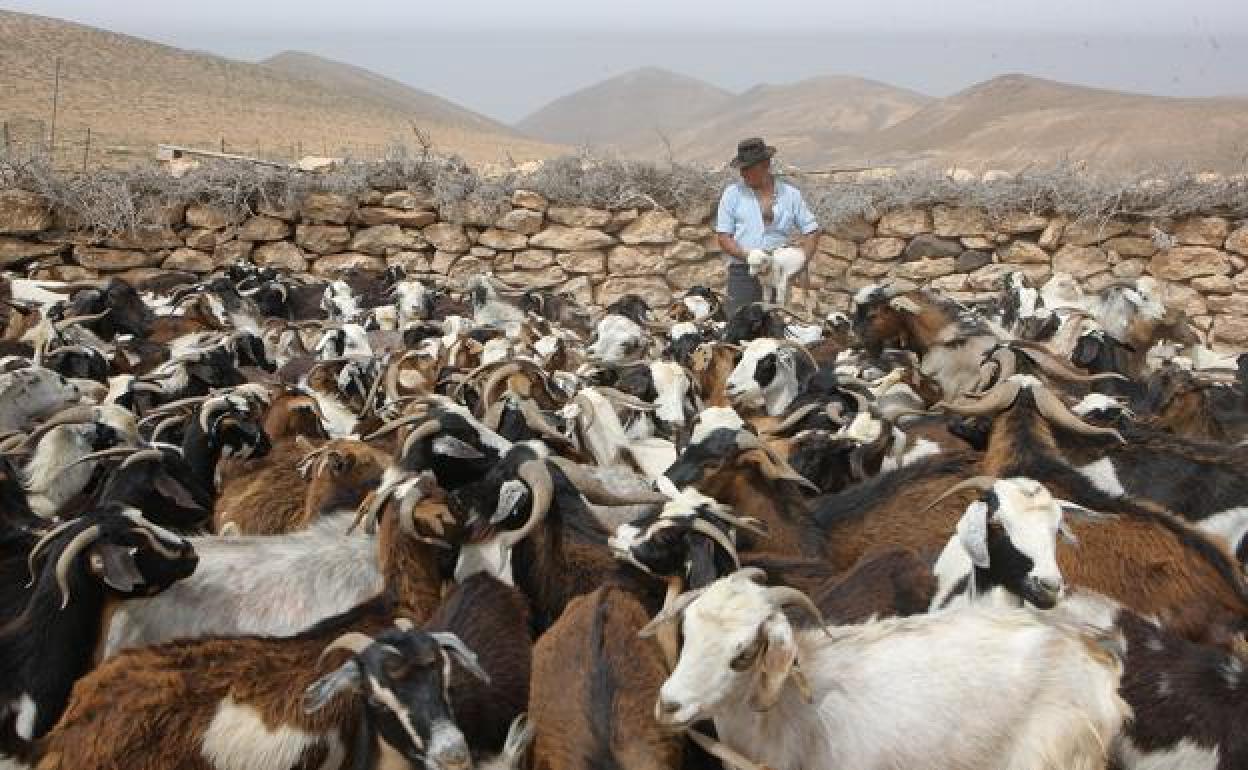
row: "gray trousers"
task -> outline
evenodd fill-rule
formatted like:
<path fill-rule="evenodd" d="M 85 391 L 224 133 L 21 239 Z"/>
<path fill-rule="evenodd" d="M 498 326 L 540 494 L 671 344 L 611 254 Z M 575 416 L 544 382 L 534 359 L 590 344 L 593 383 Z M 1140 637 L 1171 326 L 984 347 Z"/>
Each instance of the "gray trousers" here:
<path fill-rule="evenodd" d="M 730 318 L 742 307 L 751 303 L 762 301 L 762 288 L 758 279 L 754 276 L 750 275 L 748 265 L 744 262 L 735 260 L 728 263 L 727 268 L 725 313 Z"/>

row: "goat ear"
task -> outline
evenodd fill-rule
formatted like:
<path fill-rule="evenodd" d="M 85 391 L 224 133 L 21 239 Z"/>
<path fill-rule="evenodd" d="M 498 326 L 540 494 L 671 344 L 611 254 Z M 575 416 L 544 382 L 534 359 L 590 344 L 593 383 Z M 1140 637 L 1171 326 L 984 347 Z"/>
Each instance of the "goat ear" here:
<path fill-rule="evenodd" d="M 742 453 L 739 457 L 743 460 L 748 460 L 753 462 L 764 476 L 772 480 L 793 482 L 806 489 L 816 493 L 820 492 L 818 486 L 796 471 L 788 462 L 776 457 L 770 452 L 764 449 L 753 449 Z"/>
<path fill-rule="evenodd" d="M 500 487 L 495 513 L 489 518 L 492 525 L 503 521 L 516 511 L 524 493 L 528 491 L 528 487 L 521 481 L 513 479 L 503 483 Z"/>
<path fill-rule="evenodd" d="M 91 571 L 112 589 L 122 593 L 131 593 L 146 582 L 136 565 L 134 558 L 135 549 L 108 543 L 100 543 L 93 547 L 89 562 Z"/>
<path fill-rule="evenodd" d="M 205 510 L 204 506 L 195 500 L 186 488 L 164 470 L 160 470 L 153 477 L 153 486 L 154 490 L 180 507 L 195 510 Z"/>
<path fill-rule="evenodd" d="M 461 459 L 484 459 L 485 455 L 473 446 L 453 436 L 443 435 L 434 440 L 432 447 L 434 453 L 449 457 Z"/>
<path fill-rule="evenodd" d="M 355 660 L 351 659 L 334 671 L 322 677 L 309 686 L 304 693 L 302 706 L 305 714 L 312 714 L 318 711 L 337 695 L 343 691 L 353 692 L 359 689 L 362 677 L 359 667 Z"/>
<path fill-rule="evenodd" d="M 1077 537 L 1074 533 L 1064 515 L 1059 521 L 1058 527 L 1059 532 L 1065 541 L 1072 546 L 1078 546 L 1079 542 Z"/>
<path fill-rule="evenodd" d="M 792 627 L 782 612 L 775 612 L 765 621 L 760 630 L 764 637 L 766 646 L 760 659 L 759 667 L 760 677 L 758 686 L 752 697 L 751 707 L 758 712 L 768 710 L 776 704 L 794 667 L 797 653 L 797 646 Z"/>
<path fill-rule="evenodd" d="M 988 505 L 981 501 L 976 501 L 969 506 L 958 523 L 956 529 L 959 540 L 975 567 L 982 568 L 987 568 L 990 563 L 987 543 L 988 527 Z"/>

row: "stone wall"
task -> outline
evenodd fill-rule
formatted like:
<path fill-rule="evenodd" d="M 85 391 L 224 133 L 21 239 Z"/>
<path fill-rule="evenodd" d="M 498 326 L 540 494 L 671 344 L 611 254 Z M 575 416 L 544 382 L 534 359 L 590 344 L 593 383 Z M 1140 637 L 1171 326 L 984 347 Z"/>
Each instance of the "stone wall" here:
<path fill-rule="evenodd" d="M 705 202 L 680 211 L 606 210 L 560 205 L 532 192 L 517 191 L 504 211 L 466 203 L 439 210 L 430 194 L 374 191 L 358 198 L 317 192 L 292 209 L 259 206 L 255 216 L 235 223 L 227 212 L 199 204 L 165 210 L 162 223 L 112 237 L 70 229 L 34 194 L 0 190 L 0 268 L 30 270 L 38 277 L 70 280 L 112 273 L 139 280 L 166 271 L 203 274 L 240 259 L 329 277 L 346 270 L 377 270 L 400 263 L 415 275 L 431 273 L 461 278 L 490 270 L 513 284 L 560 287 L 584 303 L 602 306 L 631 291 L 658 305 L 692 285 L 723 286 L 724 272 L 711 225 L 713 203 Z M 1212 215 L 1185 219 L 1090 222 L 1023 212 L 994 215 L 975 209 L 937 206 L 889 211 L 874 219 L 829 225 L 810 275 L 817 311 L 847 310 L 854 291 L 868 284 L 927 285 L 964 301 L 994 296 L 1006 272 L 1019 270 L 1041 283 L 1055 271 L 1070 273 L 1088 290 L 1097 290 L 1115 281 L 1151 274 L 1164 283 L 1166 302 L 1182 309 L 1218 343 L 1248 347 L 1248 222 Z M 799 307 L 811 308 L 800 287 L 793 297 Z"/>

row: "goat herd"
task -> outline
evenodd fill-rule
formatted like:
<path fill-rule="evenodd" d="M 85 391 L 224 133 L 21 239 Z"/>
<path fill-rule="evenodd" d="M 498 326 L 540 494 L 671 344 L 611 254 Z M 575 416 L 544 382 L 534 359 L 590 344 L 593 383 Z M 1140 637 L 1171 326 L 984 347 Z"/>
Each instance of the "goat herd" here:
<path fill-rule="evenodd" d="M 699 288 L 665 308 L 626 295 L 595 319 L 565 295 L 515 289 L 486 274 L 455 287 L 409 279 L 399 271 L 324 281 L 238 264 L 194 284 L 4 280 L 0 424 L 0 766 L 71 770 L 572 769 L 723 767 L 741 770 L 1248 768 L 1248 580 L 1247 358 L 1222 357 L 1202 345 L 1183 317 L 1165 309 L 1148 277 L 1089 296 L 1062 274 L 1038 288 L 1010 275 L 999 302 L 976 311 L 922 290 L 863 289 L 850 315 L 813 321 L 758 303 L 725 317 L 716 293 Z"/>

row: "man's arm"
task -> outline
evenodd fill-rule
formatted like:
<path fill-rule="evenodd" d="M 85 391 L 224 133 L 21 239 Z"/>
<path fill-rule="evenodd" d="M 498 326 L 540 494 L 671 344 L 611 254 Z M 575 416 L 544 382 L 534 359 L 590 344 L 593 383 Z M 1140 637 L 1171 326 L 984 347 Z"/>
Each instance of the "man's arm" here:
<path fill-rule="evenodd" d="M 820 234 L 820 228 L 817 221 L 799 191 L 798 196 L 798 205 L 796 215 L 796 223 L 801 234 L 796 239 L 797 244 L 805 253 L 808 261 L 813 258 L 816 251 Z"/>
<path fill-rule="evenodd" d="M 748 255 L 745 250 L 739 246 L 732 234 L 723 232 L 717 233 L 717 241 L 721 250 L 730 255 L 738 259 L 746 259 Z"/>
<path fill-rule="evenodd" d="M 817 249 L 819 239 L 821 232 L 817 229 L 812 232 L 800 235 L 795 239 L 797 244 L 804 252 L 808 261 L 813 258 Z"/>

